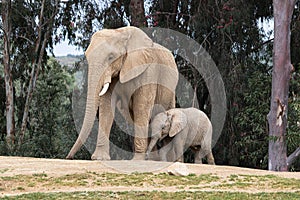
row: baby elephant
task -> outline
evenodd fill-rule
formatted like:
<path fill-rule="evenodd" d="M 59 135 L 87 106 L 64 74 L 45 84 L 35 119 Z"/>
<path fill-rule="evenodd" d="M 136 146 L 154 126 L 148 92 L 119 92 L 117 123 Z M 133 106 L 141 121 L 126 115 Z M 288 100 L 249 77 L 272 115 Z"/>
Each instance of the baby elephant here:
<path fill-rule="evenodd" d="M 193 108 L 179 109 L 181 108 L 176 108 L 157 114 L 154 118 L 151 123 L 151 140 L 147 150 L 147 155 L 149 155 L 151 151 L 158 141 L 161 141 L 168 136 L 172 139 L 170 143 L 161 148 L 159 152 L 162 161 L 170 161 L 170 159 L 167 159 L 167 154 L 171 154 L 173 157 L 171 161 L 178 161 L 183 162 L 183 154 L 186 149 L 190 147 L 195 153 L 195 163 L 202 163 L 202 158 L 207 157 L 208 164 L 214 165 L 214 158 L 212 152 L 211 146 L 212 134 L 212 125 L 209 119 L 205 113 L 197 109 Z"/>

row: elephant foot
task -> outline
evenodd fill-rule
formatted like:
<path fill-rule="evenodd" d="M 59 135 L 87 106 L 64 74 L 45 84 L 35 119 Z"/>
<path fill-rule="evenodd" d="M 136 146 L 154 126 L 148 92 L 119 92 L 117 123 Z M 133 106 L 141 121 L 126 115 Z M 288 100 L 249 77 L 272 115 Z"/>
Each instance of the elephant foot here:
<path fill-rule="evenodd" d="M 135 153 L 133 158 L 131 159 L 134 160 L 145 160 L 146 156 L 146 153 Z"/>
<path fill-rule="evenodd" d="M 208 164 L 212 165 L 216 165 L 215 164 L 214 158 L 212 153 L 209 153 L 207 156 L 207 158 Z"/>
<path fill-rule="evenodd" d="M 146 153 L 146 157 L 145 158 L 146 160 L 161 161 L 161 159 L 157 151 L 153 151 L 155 152 L 150 152 Z"/>
<path fill-rule="evenodd" d="M 212 165 L 216 165 L 215 164 L 214 160 L 209 160 L 208 158 L 208 164 Z"/>
<path fill-rule="evenodd" d="M 166 157 L 162 157 L 160 160 L 164 162 L 168 162 L 168 159 Z"/>
<path fill-rule="evenodd" d="M 71 160 L 73 160 L 73 157 L 75 156 L 69 155 L 66 157 L 66 159 Z"/>
<path fill-rule="evenodd" d="M 184 163 L 184 158 L 185 157 L 181 156 L 175 161 L 178 162 Z"/>
<path fill-rule="evenodd" d="M 193 163 L 198 164 L 202 164 L 202 159 L 195 159 L 195 162 Z"/>
<path fill-rule="evenodd" d="M 161 160 L 160 156 L 157 151 L 156 152 L 152 152 L 151 157 L 150 155 L 150 160 L 159 161 Z"/>
<path fill-rule="evenodd" d="M 98 153 L 99 152 L 94 152 L 92 156 L 91 157 L 92 160 L 111 160 L 110 155 L 108 153 L 104 152 Z"/>

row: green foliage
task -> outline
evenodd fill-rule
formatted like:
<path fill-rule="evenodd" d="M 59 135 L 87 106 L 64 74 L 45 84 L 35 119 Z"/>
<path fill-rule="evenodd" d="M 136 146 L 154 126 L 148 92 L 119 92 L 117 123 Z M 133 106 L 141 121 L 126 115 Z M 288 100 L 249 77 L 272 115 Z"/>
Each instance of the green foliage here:
<path fill-rule="evenodd" d="M 292 73 L 290 85 L 289 96 L 288 118 L 287 140 L 288 155 L 289 155 L 295 151 L 295 149 L 299 147 L 300 141 L 300 110 L 300 84 L 299 80 L 300 76 L 300 64 L 299 64 L 295 72 Z M 295 171 L 299 171 L 300 169 L 300 157 L 298 157 L 298 158 L 291 168 L 291 169 Z"/>
<path fill-rule="evenodd" d="M 296 6 L 293 13 L 293 19 L 291 23 L 291 59 L 292 63 L 295 67 L 295 68 L 299 70 L 300 59 L 299 56 L 299 50 L 300 42 L 298 38 L 300 37 L 300 21 L 298 20 L 300 16 L 300 2 L 298 1 L 296 1 Z"/>
<path fill-rule="evenodd" d="M 263 74 L 259 72 L 255 72 L 251 77 L 248 77 L 247 90 L 246 87 L 243 91 L 243 104 L 239 110 L 239 112 L 234 119 L 238 130 L 240 130 L 236 136 L 236 140 L 234 145 L 237 145 L 239 161 L 240 165 L 250 167 L 260 168 L 267 169 L 267 158 L 266 156 L 268 152 L 268 132 L 267 115 L 269 111 L 270 96 L 271 86 L 271 75 Z M 239 106 L 238 104 L 233 106 Z"/>
<path fill-rule="evenodd" d="M 72 116 L 72 93 L 74 82 L 74 78 L 70 70 L 61 66 L 54 58 L 50 58 L 45 71 L 40 76 L 37 82 L 36 89 L 34 93 L 29 116 L 28 129 L 26 133 L 25 141 L 22 145 L 19 154 L 23 156 L 41 157 L 60 158 L 64 158 L 67 154 L 73 143 L 76 132 Z"/>

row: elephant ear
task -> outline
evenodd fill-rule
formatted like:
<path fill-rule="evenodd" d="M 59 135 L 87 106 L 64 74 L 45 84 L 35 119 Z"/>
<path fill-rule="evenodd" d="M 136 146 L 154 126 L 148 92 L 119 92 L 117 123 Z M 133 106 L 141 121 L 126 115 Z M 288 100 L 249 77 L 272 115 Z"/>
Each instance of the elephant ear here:
<path fill-rule="evenodd" d="M 184 129 L 187 125 L 187 116 L 181 111 L 177 109 L 173 109 L 168 111 L 167 110 L 167 115 L 171 115 L 171 125 L 169 133 L 170 138 L 171 137 L 173 137 L 178 133 Z"/>
<path fill-rule="evenodd" d="M 137 28 L 133 27 L 127 27 L 129 34 L 126 46 L 126 54 L 124 57 L 123 64 L 120 73 L 120 82 L 123 83 L 130 81 L 130 80 L 135 78 L 142 74 L 151 64 L 153 61 L 153 42 L 143 31 Z"/>

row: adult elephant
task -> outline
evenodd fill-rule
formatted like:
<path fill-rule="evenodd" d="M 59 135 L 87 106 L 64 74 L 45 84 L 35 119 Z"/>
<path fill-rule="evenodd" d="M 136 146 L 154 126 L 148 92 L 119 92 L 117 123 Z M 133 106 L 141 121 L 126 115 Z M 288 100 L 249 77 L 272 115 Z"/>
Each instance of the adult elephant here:
<path fill-rule="evenodd" d="M 124 27 L 117 29 L 105 29 L 97 32 L 93 35 L 89 46 L 85 53 L 88 63 L 88 89 L 85 114 L 83 124 L 79 135 L 75 143 L 66 158 L 71 160 L 75 154 L 86 141 L 90 133 L 98 108 L 99 110 L 99 127 L 96 146 L 95 150 L 91 158 L 93 160 L 110 160 L 109 149 L 109 137 L 114 115 L 116 105 L 121 108 L 125 118 L 134 123 L 134 159 L 145 159 L 145 153 L 147 149 L 148 141 L 148 128 L 151 115 L 155 115 L 153 107 L 158 104 L 160 108 L 169 109 L 175 107 L 175 90 L 178 80 L 178 70 L 173 56 L 169 50 L 155 43 L 141 30 L 135 27 Z M 158 108 L 157 112 L 161 112 Z"/>

